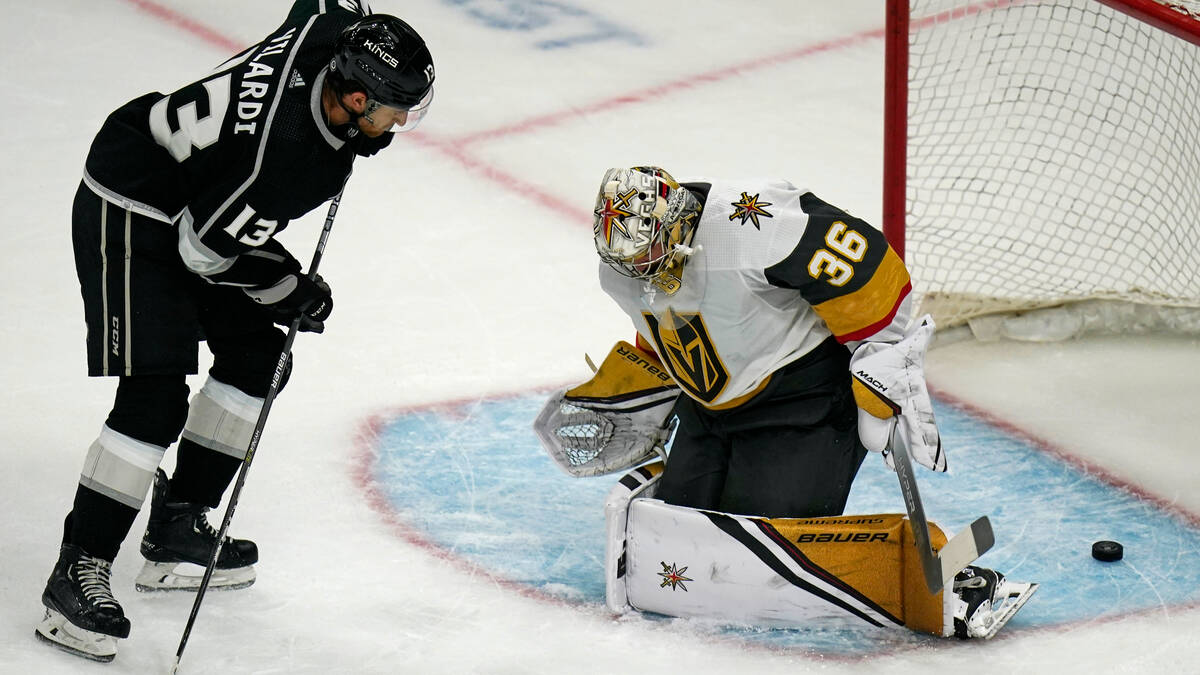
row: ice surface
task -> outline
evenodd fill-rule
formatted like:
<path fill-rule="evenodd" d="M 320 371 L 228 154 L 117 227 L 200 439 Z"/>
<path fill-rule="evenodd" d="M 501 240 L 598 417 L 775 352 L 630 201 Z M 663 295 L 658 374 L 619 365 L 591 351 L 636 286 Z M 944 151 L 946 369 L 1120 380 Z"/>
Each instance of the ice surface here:
<path fill-rule="evenodd" d="M 1163 602 L 1132 614 L 1106 614 L 1041 628 L 1031 622 L 986 644 L 925 643 L 867 658 L 754 645 L 697 626 L 614 618 L 570 600 L 552 602 L 455 559 L 423 537 L 369 480 L 367 439 L 402 412 L 526 393 L 586 378 L 583 354 L 601 355 L 631 332 L 627 321 L 599 291 L 587 225 L 595 184 L 607 166 L 658 163 L 678 174 L 784 177 L 877 224 L 880 210 L 883 7 L 877 0 L 805 3 L 792 0 L 586 3 L 573 0 L 377 2 L 374 9 L 403 15 L 428 39 L 438 66 L 438 98 L 420 130 L 360 165 L 347 190 L 322 269 L 339 299 L 326 335 L 298 339 L 296 374 L 274 409 L 239 505 L 232 533 L 257 540 L 263 555 L 257 584 L 247 592 L 208 594 L 183 660 L 183 673 L 762 673 L 1097 672 L 1190 672 L 1199 658 L 1200 610 Z M 277 25 L 290 4 L 285 0 L 63 0 L 49 4 L 11 0 L 0 28 L 4 56 L 0 196 L 6 206 L 4 288 L 0 295 L 5 470 L 0 479 L 0 673 L 150 673 L 169 670 L 192 599 L 132 591 L 143 512 L 114 567 L 115 591 L 134 623 L 115 663 L 97 667 L 41 646 L 31 635 L 81 462 L 111 403 L 114 382 L 84 377 L 83 324 L 70 247 L 70 203 L 91 137 L 110 110 L 145 91 L 171 89 L 194 79 Z M 1124 483 L 1158 511 L 1173 505 L 1185 520 L 1198 512 L 1194 376 L 1200 369 L 1195 340 L 1142 338 L 1048 345 L 951 345 L 930 354 L 930 378 L 946 400 L 976 407 L 1047 449 Z M 282 239 L 304 260 L 315 242 L 324 211 L 289 227 Z M 1038 518 L 1068 531 L 1055 503 L 1028 504 Z M 486 502 L 476 466 L 460 471 L 462 490 Z M 948 448 L 956 472 L 971 472 L 970 452 Z M 1037 598 L 1019 616 L 1037 622 Z M 1039 549 L 1022 553 L 1053 566 Z"/>

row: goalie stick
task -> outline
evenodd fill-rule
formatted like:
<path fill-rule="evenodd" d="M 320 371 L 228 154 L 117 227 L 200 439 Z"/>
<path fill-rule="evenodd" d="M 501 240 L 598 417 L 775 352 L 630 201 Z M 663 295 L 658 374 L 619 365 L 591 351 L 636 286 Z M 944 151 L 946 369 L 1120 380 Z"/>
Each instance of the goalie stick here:
<path fill-rule="evenodd" d="M 994 545 L 994 535 L 988 516 L 982 516 L 949 540 L 938 552 L 934 552 L 931 545 L 928 524 L 920 498 L 907 444 L 907 435 L 900 431 L 900 424 L 907 424 L 901 416 L 893 429 L 889 446 L 905 503 L 906 510 L 912 526 L 914 542 L 919 554 L 926 582 L 930 593 L 935 594 L 941 591 L 947 582 Z"/>

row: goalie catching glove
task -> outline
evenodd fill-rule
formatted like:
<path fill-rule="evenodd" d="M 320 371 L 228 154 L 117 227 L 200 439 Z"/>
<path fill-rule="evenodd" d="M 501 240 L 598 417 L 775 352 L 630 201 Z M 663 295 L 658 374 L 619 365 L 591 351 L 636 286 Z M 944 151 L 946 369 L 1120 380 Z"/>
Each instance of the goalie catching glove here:
<path fill-rule="evenodd" d="M 680 389 L 655 357 L 625 342 L 618 342 L 590 381 L 572 388 L 558 390 L 552 394 L 535 421 L 534 428 L 544 448 L 559 467 L 572 476 L 581 477 L 602 475 L 631 468 L 662 452 L 671 431 L 669 419 Z"/>
<path fill-rule="evenodd" d="M 856 349 L 851 358 L 852 387 L 858 408 L 858 428 L 860 439 L 868 450 L 883 453 L 889 467 L 894 469 L 889 442 L 898 418 L 903 417 L 907 423 L 899 426 L 897 432 L 906 434 L 911 455 L 920 464 L 934 471 L 945 472 L 947 467 L 924 375 L 923 364 L 926 351 L 935 328 L 932 318 L 926 314 L 896 343 L 865 342 Z"/>

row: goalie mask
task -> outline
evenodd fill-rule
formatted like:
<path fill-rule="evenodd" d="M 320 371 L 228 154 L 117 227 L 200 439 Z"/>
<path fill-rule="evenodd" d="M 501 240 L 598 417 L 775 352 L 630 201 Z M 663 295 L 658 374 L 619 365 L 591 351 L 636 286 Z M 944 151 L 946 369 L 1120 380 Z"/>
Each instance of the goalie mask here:
<path fill-rule="evenodd" d="M 650 282 L 671 294 L 678 289 L 683 260 L 693 249 L 687 248 L 702 206 L 697 198 L 661 168 L 654 167 L 610 168 L 604 175 L 594 209 L 594 241 L 599 257 L 621 275 Z"/>

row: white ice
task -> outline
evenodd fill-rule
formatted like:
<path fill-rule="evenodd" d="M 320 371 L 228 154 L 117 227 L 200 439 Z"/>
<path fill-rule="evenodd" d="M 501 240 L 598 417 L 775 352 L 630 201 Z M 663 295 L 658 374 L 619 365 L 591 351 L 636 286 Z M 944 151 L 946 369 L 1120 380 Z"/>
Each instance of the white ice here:
<path fill-rule="evenodd" d="M 602 354 L 631 327 L 597 287 L 587 219 L 596 183 L 605 167 L 655 162 L 683 175 L 786 177 L 876 224 L 880 213 L 883 3 L 878 0 L 732 2 L 717 0 L 588 3 L 581 0 L 376 0 L 374 9 L 405 16 L 429 41 L 439 69 L 437 99 L 422 128 L 360 165 L 346 192 L 322 270 L 336 291 L 337 309 L 324 336 L 301 335 L 294 378 L 272 413 L 237 510 L 233 533 L 255 538 L 264 552 L 257 585 L 245 592 L 207 595 L 183 659 L 183 673 L 931 673 L 1179 673 L 1200 671 L 1200 609 L 1168 607 L 1130 616 L 1002 635 L 988 644 L 955 644 L 857 661 L 748 648 L 665 626 L 545 603 L 462 570 L 407 542 L 367 499 L 358 476 L 361 431 L 369 417 L 408 406 L 516 392 L 585 378 L 584 353 Z M 185 84 L 278 25 L 290 4 L 287 0 L 61 0 L 52 3 L 6 0 L 0 30 L 0 130 L 3 265 L 0 336 L 4 467 L 0 479 L 0 671 L 6 673 L 157 673 L 170 669 L 192 597 L 146 596 L 132 590 L 143 512 L 114 567 L 115 589 L 134 625 L 114 664 L 94 665 L 49 649 L 32 636 L 83 456 L 110 408 L 114 380 L 86 378 L 82 310 L 71 255 L 69 209 L 89 142 L 107 113 L 135 95 Z M 1200 513 L 1195 381 L 1200 366 L 1196 339 L 1162 337 L 1079 340 L 1063 344 L 955 344 L 930 353 L 930 380 L 938 390 L 1188 513 Z M 324 210 L 284 232 L 284 242 L 306 260 Z"/>

